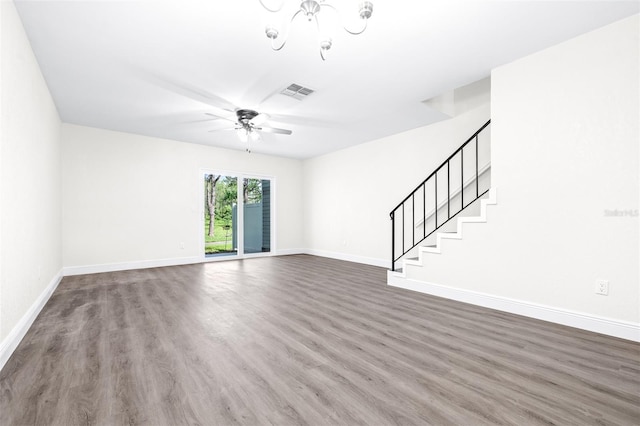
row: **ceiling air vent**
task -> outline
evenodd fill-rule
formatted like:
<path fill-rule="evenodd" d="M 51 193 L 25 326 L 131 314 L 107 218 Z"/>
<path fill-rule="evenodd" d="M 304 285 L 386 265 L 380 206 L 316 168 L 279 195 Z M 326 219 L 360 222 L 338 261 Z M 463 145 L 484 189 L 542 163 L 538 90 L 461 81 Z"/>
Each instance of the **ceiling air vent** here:
<path fill-rule="evenodd" d="M 287 88 L 283 89 L 280 93 L 287 96 L 292 97 L 296 99 L 301 100 L 305 98 L 314 92 L 314 90 L 307 88 L 297 84 L 290 84 Z"/>

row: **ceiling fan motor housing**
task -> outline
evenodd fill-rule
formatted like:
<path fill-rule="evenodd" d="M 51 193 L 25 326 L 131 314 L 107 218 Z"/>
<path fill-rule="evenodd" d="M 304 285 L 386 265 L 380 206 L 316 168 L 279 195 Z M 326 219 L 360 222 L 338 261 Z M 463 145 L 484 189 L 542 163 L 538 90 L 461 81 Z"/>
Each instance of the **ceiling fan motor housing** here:
<path fill-rule="evenodd" d="M 243 123 L 247 123 L 250 121 L 258 115 L 260 115 L 256 111 L 248 109 L 238 109 L 236 112 L 237 117 L 239 122 L 245 124 Z"/>

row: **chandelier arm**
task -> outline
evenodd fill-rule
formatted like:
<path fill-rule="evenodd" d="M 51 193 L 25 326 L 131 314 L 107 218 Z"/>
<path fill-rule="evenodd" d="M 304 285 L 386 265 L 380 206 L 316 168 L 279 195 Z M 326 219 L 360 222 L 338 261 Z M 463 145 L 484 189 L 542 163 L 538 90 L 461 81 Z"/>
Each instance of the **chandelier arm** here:
<path fill-rule="evenodd" d="M 339 12 L 337 8 L 331 4 L 329 3 L 323 2 L 319 3 L 319 4 L 321 8 L 324 7 L 328 7 L 334 10 L 335 11 L 339 14 Z"/>
<path fill-rule="evenodd" d="M 367 28 L 367 26 L 368 20 L 364 19 L 363 18 L 364 24 L 363 28 L 359 31 L 352 31 L 345 26 L 343 26 L 344 30 L 350 34 L 353 35 L 358 35 L 363 33 Z"/>
<path fill-rule="evenodd" d="M 352 35 L 359 35 L 363 33 L 367 28 L 367 25 L 368 19 L 361 19 L 364 21 L 364 25 L 362 29 L 358 31 L 351 31 L 347 26 L 343 24 L 342 26 L 344 30 L 348 33 Z M 331 4 L 322 2 L 324 3 L 320 3 L 321 8 L 322 7 L 327 7 L 333 9 L 340 18 L 341 22 L 343 21 L 342 16 L 337 8 Z"/>
<path fill-rule="evenodd" d="M 274 9 L 272 9 L 266 5 L 265 4 L 263 1 L 264 0 L 259 0 L 260 4 L 264 7 L 263 8 L 270 12 L 275 13 L 279 12 L 284 7 L 285 1 L 283 0 L 278 8 Z"/>
<path fill-rule="evenodd" d="M 317 28 L 319 34 L 321 33 L 319 20 L 318 19 L 317 15 L 314 15 L 314 18 Z M 324 55 L 324 49 L 320 45 L 319 52 L 322 60 L 325 61 L 326 59 Z"/>
<path fill-rule="evenodd" d="M 276 51 L 280 51 L 284 46 L 286 43 L 287 39 L 285 38 L 282 44 L 278 47 L 275 46 L 275 43 L 273 39 L 272 38 L 271 45 L 272 50 Z"/>
<path fill-rule="evenodd" d="M 288 40 L 290 29 L 294 20 L 302 11 L 303 10 L 298 10 L 291 18 L 289 23 L 287 27 L 287 31 L 285 36 L 283 36 L 283 40 L 282 44 L 278 47 L 276 47 L 274 43 L 275 39 L 271 39 L 271 46 L 272 50 L 277 51 L 279 51 L 284 47 Z"/>
<path fill-rule="evenodd" d="M 320 26 L 320 23 L 317 14 L 313 16 L 313 18 L 315 22 L 318 33 L 320 35 L 322 34 Z"/>

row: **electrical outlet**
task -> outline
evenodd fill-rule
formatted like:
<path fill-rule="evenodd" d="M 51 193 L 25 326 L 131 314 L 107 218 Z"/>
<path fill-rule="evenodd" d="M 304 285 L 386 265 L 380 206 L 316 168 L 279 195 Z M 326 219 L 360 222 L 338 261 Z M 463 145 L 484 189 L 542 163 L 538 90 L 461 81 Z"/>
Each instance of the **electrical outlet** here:
<path fill-rule="evenodd" d="M 609 282 L 605 280 L 597 280 L 596 282 L 595 289 L 595 293 L 601 295 L 608 295 L 609 289 Z"/>

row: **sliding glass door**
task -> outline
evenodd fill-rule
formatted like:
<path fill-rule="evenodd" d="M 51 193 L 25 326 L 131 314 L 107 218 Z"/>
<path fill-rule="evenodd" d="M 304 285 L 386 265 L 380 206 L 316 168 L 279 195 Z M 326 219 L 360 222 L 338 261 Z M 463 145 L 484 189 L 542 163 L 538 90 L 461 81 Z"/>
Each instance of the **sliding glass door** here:
<path fill-rule="evenodd" d="M 271 206 L 270 198 L 271 182 L 267 179 L 243 178 L 244 232 L 244 253 L 261 253 L 270 252 L 271 238 L 271 214 L 270 210 Z"/>
<path fill-rule="evenodd" d="M 237 246 L 234 242 L 236 230 L 233 227 L 233 212 L 237 204 L 237 177 L 218 174 L 204 174 L 205 199 L 204 220 L 204 252 L 206 256 L 228 256 L 237 254 Z"/>
<path fill-rule="evenodd" d="M 204 255 L 208 258 L 251 255 L 270 252 L 272 243 L 272 191 L 273 183 L 271 178 L 245 176 L 240 174 L 214 173 L 204 172 Z"/>

